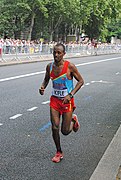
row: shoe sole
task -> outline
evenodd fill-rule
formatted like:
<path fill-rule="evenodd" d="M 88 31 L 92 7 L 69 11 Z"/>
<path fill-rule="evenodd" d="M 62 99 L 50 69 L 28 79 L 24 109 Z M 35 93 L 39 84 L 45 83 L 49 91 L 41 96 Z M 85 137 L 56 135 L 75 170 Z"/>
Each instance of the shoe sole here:
<path fill-rule="evenodd" d="M 63 155 L 60 159 L 60 161 L 53 161 L 52 159 L 52 162 L 57 163 L 58 163 L 63 159 Z"/>
<path fill-rule="evenodd" d="M 52 161 L 52 162 L 57 163 L 61 162 L 61 160 L 64 158 L 61 158 L 60 161 Z"/>
<path fill-rule="evenodd" d="M 77 128 L 73 127 L 73 131 L 76 132 L 80 129 L 80 125 L 79 123 Z"/>

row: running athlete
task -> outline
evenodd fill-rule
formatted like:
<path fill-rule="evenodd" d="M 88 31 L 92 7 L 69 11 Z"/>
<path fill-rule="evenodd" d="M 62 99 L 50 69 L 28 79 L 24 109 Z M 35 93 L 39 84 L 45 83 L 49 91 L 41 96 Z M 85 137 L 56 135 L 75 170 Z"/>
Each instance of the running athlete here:
<path fill-rule="evenodd" d="M 60 118 L 62 114 L 62 116 L 61 131 L 63 135 L 68 135 L 72 130 L 76 133 L 80 126 L 77 116 L 73 113 L 73 112 L 76 107 L 74 101 L 74 95 L 81 87 L 84 83 L 83 79 L 79 72 L 74 64 L 70 62 L 63 59 L 63 57 L 65 54 L 65 47 L 64 45 L 59 43 L 54 46 L 53 51 L 54 62 L 48 64 L 46 68 L 46 71 L 45 76 L 43 82 L 39 90 L 40 94 L 43 95 L 46 88 L 48 84 L 50 79 L 52 80 L 52 94 L 50 98 L 50 115 L 52 127 L 52 134 L 53 138 L 57 151 L 55 155 L 52 159 L 52 161 L 58 163 L 62 158 L 63 160 L 63 154 L 60 143 L 59 126 L 60 128 Z M 73 76 L 77 81 L 77 82 L 74 88 L 73 84 Z"/>

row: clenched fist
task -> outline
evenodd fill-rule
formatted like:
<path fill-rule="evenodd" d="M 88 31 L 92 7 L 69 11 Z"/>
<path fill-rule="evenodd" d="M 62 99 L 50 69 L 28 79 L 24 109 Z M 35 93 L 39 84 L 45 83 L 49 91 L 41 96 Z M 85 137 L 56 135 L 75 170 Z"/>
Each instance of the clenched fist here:
<path fill-rule="evenodd" d="M 39 93 L 42 95 L 44 95 L 44 90 L 45 90 L 43 86 L 42 85 L 39 89 Z"/>

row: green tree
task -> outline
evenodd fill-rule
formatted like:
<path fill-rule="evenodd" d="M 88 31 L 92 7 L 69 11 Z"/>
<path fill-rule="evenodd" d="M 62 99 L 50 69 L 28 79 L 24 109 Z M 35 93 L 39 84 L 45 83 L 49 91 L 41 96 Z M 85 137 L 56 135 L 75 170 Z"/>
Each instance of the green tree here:
<path fill-rule="evenodd" d="M 104 40 L 113 34 L 114 35 L 120 36 L 120 28 L 121 0 L 106 0 L 108 1 L 102 0 L 103 1 L 97 0 L 50 0 L 0 0 L 0 31 L 1 35 L 17 38 L 22 38 L 22 34 L 26 34 L 26 38 L 31 39 L 36 39 L 42 36 L 51 40 L 56 37 L 60 37 L 64 39 L 64 38 L 73 28 L 76 34 L 83 31 L 91 38 L 95 37 L 100 39 L 100 37 Z"/>
<path fill-rule="evenodd" d="M 106 36 L 108 31 L 107 30 L 107 26 L 111 20 L 112 19 L 116 19 L 119 13 L 120 5 L 121 2 L 116 0 L 117 1 L 107 0 L 108 1 L 103 0 L 101 1 L 97 0 L 93 5 L 90 12 L 90 16 L 87 22 L 87 23 L 84 24 L 83 27 L 90 38 L 95 38 L 93 37 L 99 38 L 101 36 L 103 40 Z"/>
<path fill-rule="evenodd" d="M 33 29 L 35 17 L 36 17 L 38 12 L 41 11 L 46 17 L 47 13 L 46 14 L 47 10 L 45 6 L 47 2 L 47 0 L 43 1 L 39 0 L 28 1 L 30 0 L 3 0 L 1 3 L 1 7 L 0 12 L 1 10 L 0 21 L 0 25 L 1 23 L 0 30 L 3 32 L 8 32 L 10 36 L 20 37 L 22 31 L 23 33 L 26 29 L 28 33 L 27 32 L 28 39 L 31 39 L 31 34 Z"/>
<path fill-rule="evenodd" d="M 53 36 L 54 32 L 58 30 L 60 27 L 61 29 L 61 24 L 62 26 L 66 26 L 64 25 L 69 23 L 67 22 L 71 22 L 70 24 L 78 23 L 80 15 L 80 1 L 78 0 L 50 0 L 47 5 L 48 13 L 48 27 L 50 35 L 50 41 L 54 40 L 53 39 Z"/>

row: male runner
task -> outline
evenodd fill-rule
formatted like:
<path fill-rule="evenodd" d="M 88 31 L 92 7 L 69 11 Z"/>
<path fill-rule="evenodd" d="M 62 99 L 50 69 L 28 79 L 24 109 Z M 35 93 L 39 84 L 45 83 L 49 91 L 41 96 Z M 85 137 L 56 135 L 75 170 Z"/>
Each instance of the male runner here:
<path fill-rule="evenodd" d="M 44 91 L 48 84 L 50 79 L 52 80 L 53 89 L 52 90 L 52 94 L 50 98 L 50 115 L 52 127 L 52 134 L 53 138 L 57 151 L 55 155 L 52 159 L 53 162 L 60 162 L 61 159 L 63 159 L 63 154 L 60 143 L 59 126 L 60 128 L 60 117 L 62 114 L 62 118 L 61 131 L 63 135 L 68 135 L 72 130 L 76 133 L 80 126 L 76 115 L 72 114 L 75 108 L 76 108 L 74 102 L 74 95 L 81 87 L 84 83 L 83 79 L 79 72 L 74 64 L 69 62 L 69 61 L 64 60 L 63 57 L 65 54 L 65 47 L 64 45 L 59 43 L 55 45 L 53 50 L 54 62 L 50 63 L 47 65 L 44 80 L 39 90 L 40 94 L 43 95 Z M 74 88 L 73 84 L 73 76 L 77 81 L 77 82 Z"/>

